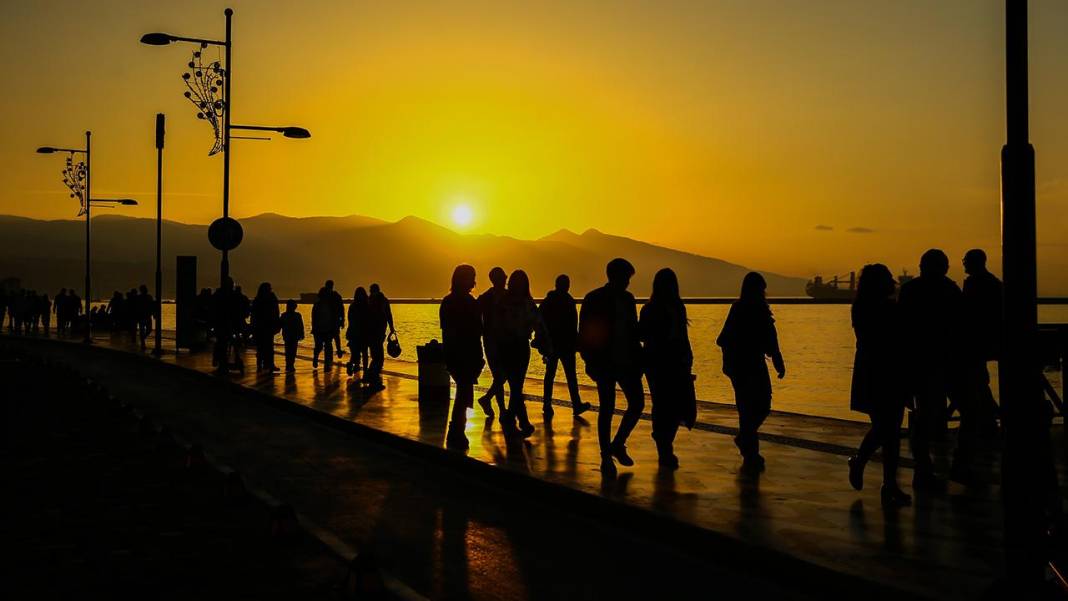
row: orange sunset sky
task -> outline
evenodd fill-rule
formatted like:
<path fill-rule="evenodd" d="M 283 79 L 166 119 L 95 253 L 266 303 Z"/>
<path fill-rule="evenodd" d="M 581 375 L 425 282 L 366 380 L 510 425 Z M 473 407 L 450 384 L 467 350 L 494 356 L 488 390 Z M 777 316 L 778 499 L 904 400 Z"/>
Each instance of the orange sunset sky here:
<path fill-rule="evenodd" d="M 361 214 L 391 220 L 412 214 L 466 231 L 533 238 L 561 229 L 597 229 L 792 275 L 844 273 L 872 260 L 914 272 L 921 251 L 939 245 L 956 260 L 968 247 L 983 246 L 999 262 L 999 151 L 1004 139 L 1004 4 L 999 0 L 804 1 L 730 0 L 631 2 L 393 2 L 234 0 L 234 123 L 302 125 L 313 133 L 312 140 L 234 141 L 231 212 L 239 217 L 271 211 L 296 216 Z M 149 47 L 137 42 L 145 31 L 221 39 L 225 4 L 217 1 L 5 1 L 0 8 L 0 36 L 6 73 L 0 120 L 0 213 L 51 219 L 74 218 L 78 209 L 61 186 L 61 157 L 33 154 L 38 145 L 80 145 L 86 128 L 94 131 L 94 195 L 138 197 L 142 204 L 125 214 L 154 217 L 153 114 L 167 113 L 166 218 L 207 223 L 220 214 L 221 156 L 209 157 L 211 131 L 184 98 L 181 78 L 192 46 Z M 1031 0 L 1031 136 L 1037 152 L 1040 290 L 1045 294 L 1068 294 L 1068 9 L 1063 0 Z M 470 224 L 452 219 L 458 205 L 470 210 Z"/>

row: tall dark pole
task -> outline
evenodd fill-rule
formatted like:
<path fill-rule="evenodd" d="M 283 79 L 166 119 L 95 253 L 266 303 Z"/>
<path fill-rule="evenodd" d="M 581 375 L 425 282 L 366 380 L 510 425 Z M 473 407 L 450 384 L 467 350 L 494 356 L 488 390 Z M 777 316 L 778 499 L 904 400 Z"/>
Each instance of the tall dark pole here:
<path fill-rule="evenodd" d="M 91 332 L 91 242 L 90 212 L 92 203 L 91 186 L 91 132 L 86 130 L 86 144 L 85 148 L 86 162 L 85 205 L 85 310 L 84 343 L 92 343 Z"/>
<path fill-rule="evenodd" d="M 162 354 L 162 244 L 162 172 L 165 129 L 165 115 L 159 112 L 156 116 L 156 130 L 155 143 L 157 151 L 157 194 L 156 245 L 155 297 L 154 315 L 155 319 L 155 347 L 152 353 L 157 356 Z"/>
<path fill-rule="evenodd" d="M 1006 109 L 1007 141 L 1002 150 L 1002 250 L 1004 289 L 1003 347 L 999 364 L 1001 406 L 1005 441 L 1002 474 L 1007 576 L 1014 590 L 1024 598 L 1042 584 L 1045 560 L 1046 504 L 1056 484 L 1049 435 L 1049 419 L 1046 414 L 1041 383 L 1041 368 L 1037 352 L 1037 295 L 1035 185 L 1035 152 L 1029 141 L 1028 103 L 1028 17 L 1026 0 L 1006 0 Z"/>
<path fill-rule="evenodd" d="M 229 217 L 229 199 L 230 153 L 231 149 L 230 138 L 230 118 L 232 109 L 231 100 L 232 60 L 231 26 L 233 10 L 228 7 L 224 13 L 226 18 L 225 33 L 225 58 L 226 68 L 224 84 L 223 147 L 224 158 L 223 191 L 223 218 Z M 223 249 L 221 266 L 220 285 L 229 277 L 229 266 L 228 251 Z"/>

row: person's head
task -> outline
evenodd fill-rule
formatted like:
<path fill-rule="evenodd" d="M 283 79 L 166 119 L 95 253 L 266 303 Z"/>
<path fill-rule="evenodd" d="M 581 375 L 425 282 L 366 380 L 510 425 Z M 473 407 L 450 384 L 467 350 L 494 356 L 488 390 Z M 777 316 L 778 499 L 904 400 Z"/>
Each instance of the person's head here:
<path fill-rule="evenodd" d="M 491 269 L 488 275 L 489 280 L 495 288 L 501 288 L 505 287 L 508 277 L 504 269 L 498 266 Z"/>
<path fill-rule="evenodd" d="M 66 288 L 61 288 L 59 295 L 65 295 L 66 293 Z"/>
<path fill-rule="evenodd" d="M 262 282 L 259 286 L 257 292 L 257 296 L 265 297 L 272 292 L 271 284 L 268 282 Z"/>
<path fill-rule="evenodd" d="M 354 292 L 353 298 L 353 302 L 359 304 L 367 302 L 368 298 L 368 294 L 366 290 L 362 287 L 357 287 Z"/>
<path fill-rule="evenodd" d="M 562 293 L 567 293 L 570 288 L 570 278 L 566 274 L 558 275 L 555 281 L 555 290 Z"/>
<path fill-rule="evenodd" d="M 146 285 L 142 284 L 141 286 L 140 284 L 139 290 L 140 294 L 145 295 L 149 294 L 148 293 L 148 289 Z"/>
<path fill-rule="evenodd" d="M 671 268 L 662 268 L 655 274 L 652 286 L 651 301 L 656 302 L 675 303 L 681 301 L 680 289 L 676 273 Z"/>
<path fill-rule="evenodd" d="M 921 256 L 920 265 L 920 276 L 937 277 L 944 276 L 948 273 L 949 267 L 949 261 L 947 256 L 941 249 L 930 249 Z"/>
<path fill-rule="evenodd" d="M 287 312 L 292 312 L 296 311 L 297 307 L 297 303 L 294 299 L 289 299 L 286 303 L 286 308 Z"/>
<path fill-rule="evenodd" d="M 234 288 L 234 282 L 232 278 L 227 276 L 222 279 L 220 288 L 225 291 L 232 291 Z"/>
<path fill-rule="evenodd" d="M 332 291 L 334 288 L 334 282 L 332 279 L 328 279 L 327 281 L 326 279 L 324 286 L 328 291 Z"/>
<path fill-rule="evenodd" d="M 987 259 L 986 253 L 980 249 L 971 249 L 965 253 L 962 261 L 965 272 L 970 275 L 979 274 L 983 273 L 987 271 L 986 265 Z"/>
<path fill-rule="evenodd" d="M 455 267 L 451 280 L 451 292 L 459 294 L 464 294 L 468 293 L 475 287 L 476 281 L 476 272 L 473 266 L 466 264 L 462 264 Z"/>
<path fill-rule="evenodd" d="M 631 279 L 635 272 L 633 265 L 625 259 L 621 258 L 614 258 L 606 265 L 606 273 L 609 284 L 624 290 L 628 287 Z"/>
<path fill-rule="evenodd" d="M 744 276 L 741 287 L 739 299 L 743 301 L 753 301 L 766 302 L 766 289 L 767 285 L 765 279 L 760 273 L 754 272 L 749 272 Z"/>
<path fill-rule="evenodd" d="M 891 272 L 886 265 L 879 263 L 865 265 L 861 270 L 857 284 L 856 298 L 865 300 L 890 297 L 895 291 L 895 281 Z"/>
<path fill-rule="evenodd" d="M 378 283 L 372 283 L 369 288 L 370 294 L 376 294 L 380 293 L 380 287 Z"/>
<path fill-rule="evenodd" d="M 519 296 L 525 298 L 531 297 L 530 290 L 530 283 L 527 274 L 522 269 L 517 269 L 509 276 L 507 284 L 509 293 L 515 296 Z"/>

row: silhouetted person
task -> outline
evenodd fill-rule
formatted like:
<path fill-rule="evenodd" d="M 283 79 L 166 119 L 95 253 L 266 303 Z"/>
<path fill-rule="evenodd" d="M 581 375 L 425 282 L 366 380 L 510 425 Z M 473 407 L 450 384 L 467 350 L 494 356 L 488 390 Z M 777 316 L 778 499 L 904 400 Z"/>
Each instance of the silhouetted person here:
<path fill-rule="evenodd" d="M 113 332 L 120 330 L 123 321 L 125 312 L 125 300 L 120 292 L 116 290 L 113 294 L 106 307 Z"/>
<path fill-rule="evenodd" d="M 43 333 L 46 337 L 50 336 L 50 330 L 52 310 L 52 304 L 48 297 L 47 293 L 42 293 L 38 300 L 38 310 L 42 326 Z"/>
<path fill-rule="evenodd" d="M 279 300 L 273 291 L 270 282 L 264 282 L 259 285 L 256 296 L 251 303 L 251 325 L 256 348 L 256 363 L 257 371 L 277 372 L 278 368 L 275 363 L 274 339 L 280 328 Z"/>
<path fill-rule="evenodd" d="M 542 340 L 542 352 L 552 353 L 552 348 L 536 305 L 530 293 L 529 278 L 523 270 L 515 270 L 509 277 L 506 292 L 495 307 L 494 323 L 496 328 L 496 341 L 501 369 L 509 386 L 509 400 L 507 413 L 502 415 L 502 429 L 507 433 L 520 433 L 525 439 L 536 431 L 530 421 L 526 410 L 523 390 L 530 360 L 531 336 L 537 332 L 537 339 Z"/>
<path fill-rule="evenodd" d="M 364 381 L 376 388 L 382 388 L 381 372 L 384 364 L 384 346 L 387 335 L 387 325 L 391 335 L 395 334 L 395 330 L 391 308 L 388 298 L 381 291 L 380 287 L 376 282 L 370 285 L 368 321 L 369 329 L 368 341 L 370 350 L 371 362 L 364 376 Z"/>
<path fill-rule="evenodd" d="M 235 333 L 235 339 L 241 343 L 244 343 L 249 333 L 249 328 L 248 324 L 251 313 L 251 302 L 247 295 L 243 295 L 242 286 L 238 285 L 234 289 L 234 299 L 238 320 Z"/>
<path fill-rule="evenodd" d="M 231 350 L 235 348 L 236 338 L 242 335 L 243 314 L 241 304 L 235 293 L 232 278 L 226 277 L 219 288 L 215 291 L 211 298 L 212 327 L 215 335 L 215 342 L 213 356 L 213 365 L 218 372 L 227 372 L 232 364 L 231 357 Z"/>
<path fill-rule="evenodd" d="M 139 289 L 135 305 L 136 309 L 135 316 L 141 349 L 145 351 L 147 339 L 152 330 L 152 322 L 154 314 L 155 302 L 146 285 L 142 284 Z"/>
<path fill-rule="evenodd" d="M 369 297 L 364 287 L 357 287 L 353 294 L 353 299 L 348 308 L 348 328 L 346 332 L 346 337 L 350 351 L 350 357 L 346 365 L 347 373 L 351 376 L 357 371 L 367 372 L 369 364 L 369 347 L 368 340 L 370 331 L 369 316 Z"/>
<path fill-rule="evenodd" d="M 467 449 L 469 444 L 464 432 L 466 424 L 466 412 L 474 403 L 474 386 L 484 366 L 482 350 L 482 317 L 479 303 L 470 293 L 476 283 L 476 271 L 471 265 L 459 265 L 453 271 L 450 293 L 444 297 L 439 308 L 439 316 L 446 367 L 456 386 L 456 393 L 446 439 L 446 443 L 450 448 Z"/>
<path fill-rule="evenodd" d="M 909 425 L 912 453 L 916 463 L 913 480 L 913 489 L 928 489 L 939 486 L 934 470 L 930 448 L 930 442 L 947 421 L 947 398 L 956 392 L 954 386 L 959 370 L 960 317 L 962 305 L 962 293 L 955 283 L 947 277 L 949 262 L 946 254 L 937 248 L 924 252 L 920 262 L 920 275 L 902 285 L 899 298 L 905 341 L 904 353 L 908 360 L 905 366 L 910 393 L 913 397 L 915 406 Z"/>
<path fill-rule="evenodd" d="M 985 252 L 980 249 L 971 249 L 963 256 L 963 265 L 967 276 L 963 283 L 962 294 L 962 306 L 961 395 L 958 403 L 961 419 L 958 434 L 958 444 L 953 464 L 952 474 L 954 479 L 966 482 L 971 480 L 975 449 L 980 439 L 994 437 L 997 432 L 997 406 L 990 388 L 990 376 L 987 363 L 999 359 L 1002 319 L 1002 282 L 987 270 Z"/>
<path fill-rule="evenodd" d="M 645 371 L 652 401 L 652 435 L 657 447 L 659 465 L 670 468 L 678 468 L 679 462 L 673 451 L 673 445 L 680 423 L 692 428 L 696 420 L 696 401 L 693 391 L 692 369 L 693 355 L 688 335 L 688 321 L 686 309 L 681 298 L 677 276 L 672 269 L 661 269 L 654 277 L 651 297 L 640 312 L 639 327 L 643 344 Z"/>
<path fill-rule="evenodd" d="M 302 315 L 297 310 L 297 302 L 289 299 L 286 304 L 286 311 L 279 318 L 284 345 L 286 373 L 293 373 L 295 369 L 294 365 L 299 341 L 305 338 L 305 329 Z"/>
<path fill-rule="evenodd" d="M 507 274 L 502 267 L 493 267 L 488 274 L 492 286 L 484 292 L 477 298 L 482 318 L 482 332 L 487 364 L 491 373 L 492 381 L 488 391 L 477 400 L 487 417 L 494 417 L 492 401 L 495 398 L 503 420 L 503 415 L 506 410 L 504 403 L 504 387 L 506 380 L 506 376 L 501 369 L 497 344 L 497 329 L 494 322 L 496 306 L 506 293 Z"/>
<path fill-rule="evenodd" d="M 56 319 L 56 330 L 57 336 L 64 336 L 68 334 L 69 330 L 69 308 L 68 299 L 66 288 L 61 288 L 60 292 L 53 298 L 53 309 Z M 2 321 L 3 313 L 2 302 L 0 302 L 0 321 Z"/>
<path fill-rule="evenodd" d="M 0 287 L 0 330 L 4 327 L 7 318 L 10 299 L 9 293 L 4 289 Z"/>
<path fill-rule="evenodd" d="M 722 348 L 723 373 L 730 378 L 734 390 L 739 419 L 739 433 L 735 438 L 735 443 L 743 457 L 743 468 L 753 471 L 763 471 L 765 462 L 759 451 L 758 429 L 770 413 L 772 393 L 771 382 L 766 360 L 770 357 L 780 380 L 785 376 L 785 364 L 780 350 L 773 316 L 765 297 L 766 283 L 760 273 L 750 272 L 743 279 L 739 299 L 732 304 L 716 344 Z"/>
<path fill-rule="evenodd" d="M 133 288 L 127 292 L 124 307 L 124 319 L 123 326 L 129 335 L 132 342 L 137 343 L 137 333 L 139 317 L 138 313 L 139 309 L 138 294 L 137 289 Z"/>
<path fill-rule="evenodd" d="M 609 477 L 617 473 L 613 458 L 626 467 L 633 465 L 633 460 L 626 452 L 626 441 L 640 418 L 644 405 L 644 389 L 642 383 L 642 353 L 635 300 L 627 288 L 636 270 L 626 259 L 616 258 L 609 262 L 606 269 L 608 284 L 587 294 L 583 301 L 579 318 L 579 351 L 585 363 L 587 374 L 597 385 L 599 403 L 598 430 L 602 473 Z M 617 383 L 627 402 L 627 407 L 614 439 L 611 434 Z"/>
<path fill-rule="evenodd" d="M 313 368 L 318 368 L 319 354 L 325 352 L 325 367 L 328 371 L 333 365 L 333 334 L 337 323 L 337 319 L 334 313 L 335 306 L 332 300 L 326 293 L 325 286 L 319 292 L 317 299 L 312 308 L 312 333 L 314 342 L 313 361 Z"/>
<path fill-rule="evenodd" d="M 539 308 L 551 345 L 551 353 L 542 352 L 545 357 L 545 367 L 543 401 L 543 413 L 550 417 L 554 414 L 551 403 L 557 366 L 562 364 L 568 388 L 574 416 L 579 416 L 592 406 L 588 403 L 581 401 L 577 380 L 576 363 L 578 313 L 575 299 L 569 294 L 570 280 L 567 275 L 560 275 L 556 278 L 554 290 L 547 293 Z"/>
<path fill-rule="evenodd" d="M 79 324 L 79 317 L 82 316 L 83 310 L 82 300 L 76 293 L 72 287 L 69 291 L 69 298 L 68 302 L 70 307 L 70 317 L 71 321 L 69 329 L 72 333 L 75 326 L 84 327 Z M 88 320 L 89 316 L 85 314 L 85 319 Z"/>
<path fill-rule="evenodd" d="M 337 323 L 333 333 L 333 341 L 335 345 L 338 358 L 345 356 L 342 348 L 340 334 L 345 325 L 345 310 L 343 298 L 334 288 L 334 281 L 331 279 L 327 279 L 324 284 L 327 298 L 332 304 L 332 308 L 337 318 Z"/>
<path fill-rule="evenodd" d="M 882 448 L 883 478 L 881 498 L 884 507 L 908 506 L 912 499 L 898 487 L 897 472 L 900 449 L 900 434 L 907 397 L 906 390 L 901 378 L 903 364 L 900 317 L 897 305 L 893 298 L 895 283 L 890 271 L 884 264 L 871 264 L 863 267 L 859 277 L 856 296 L 851 309 L 852 326 L 856 337 L 856 349 L 853 369 L 850 402 L 851 409 L 869 415 L 871 426 L 861 442 L 857 454 L 849 459 L 849 482 L 857 490 L 863 489 L 863 474 L 865 466 L 877 449 Z"/>

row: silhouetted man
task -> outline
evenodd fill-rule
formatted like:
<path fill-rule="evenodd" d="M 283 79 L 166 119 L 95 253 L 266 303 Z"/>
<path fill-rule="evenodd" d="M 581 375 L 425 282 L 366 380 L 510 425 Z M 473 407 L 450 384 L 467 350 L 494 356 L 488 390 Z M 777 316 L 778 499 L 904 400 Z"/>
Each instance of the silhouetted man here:
<path fill-rule="evenodd" d="M 924 252 L 920 262 L 920 275 L 902 285 L 899 297 L 899 305 L 906 336 L 905 344 L 906 364 L 909 370 L 908 383 L 915 405 L 909 424 L 912 452 L 916 463 L 913 481 L 914 489 L 929 489 L 939 485 L 934 473 L 930 449 L 930 443 L 940 425 L 945 425 L 947 418 L 947 397 L 957 392 L 955 386 L 959 372 L 960 319 L 962 303 L 962 292 L 955 282 L 947 277 L 949 262 L 944 252 L 937 248 Z"/>
<path fill-rule="evenodd" d="M 636 305 L 633 295 L 626 290 L 636 270 L 626 259 L 616 258 L 609 262 L 606 270 L 608 281 L 606 285 L 587 294 L 583 301 L 579 319 L 579 350 L 585 362 L 587 374 L 596 382 L 599 402 L 598 429 L 602 474 L 610 477 L 617 473 L 613 458 L 626 467 L 634 463 L 626 451 L 626 440 L 638 422 L 644 406 L 644 391 L 642 383 L 641 347 Z M 622 390 L 627 402 L 627 407 L 615 437 L 611 438 L 612 421 L 615 407 L 615 392 L 617 383 Z"/>
<path fill-rule="evenodd" d="M 559 275 L 555 282 L 555 289 L 547 293 L 539 308 L 550 339 L 552 352 L 545 357 L 545 367 L 543 405 L 543 411 L 546 416 L 553 416 L 553 410 L 551 405 L 554 382 L 558 364 L 562 364 L 566 379 L 574 415 L 578 416 L 588 410 L 591 405 L 581 401 L 576 374 L 576 359 L 578 314 L 574 298 L 569 294 L 570 280 L 567 275 Z"/>
<path fill-rule="evenodd" d="M 962 291 L 963 313 L 961 372 L 962 392 L 959 408 L 961 416 L 957 447 L 952 472 L 953 478 L 962 481 L 970 480 L 975 447 L 979 439 L 994 436 L 997 430 L 997 408 L 990 386 L 990 378 L 987 363 L 999 358 L 1002 316 L 1002 282 L 986 269 L 986 253 L 980 249 L 971 249 L 963 256 L 963 264 L 967 277 L 964 282 Z"/>
<path fill-rule="evenodd" d="M 53 298 L 53 311 L 56 317 L 56 330 L 57 336 L 64 336 L 67 332 L 68 299 L 65 288 L 61 288 L 60 292 Z M 0 308 L 0 317 L 4 313 Z M 0 302 L 1 307 L 3 302 Z"/>
<path fill-rule="evenodd" d="M 333 331 L 332 336 L 333 343 L 335 344 L 337 357 L 341 357 L 345 354 L 342 349 L 340 333 L 344 327 L 345 323 L 345 311 L 343 297 L 334 289 L 334 282 L 331 278 L 324 282 L 325 293 L 332 310 L 337 317 L 337 324 Z"/>
<path fill-rule="evenodd" d="M 493 417 L 494 413 L 491 399 L 495 398 L 503 419 L 505 411 L 504 398 L 504 386 L 506 379 L 501 367 L 497 344 L 497 329 L 494 323 L 497 305 L 504 296 L 506 292 L 507 275 L 504 269 L 498 266 L 491 269 L 488 275 L 492 286 L 480 295 L 477 300 L 481 312 L 483 341 L 486 357 L 486 361 L 492 376 L 492 382 L 489 389 L 478 401 L 487 417 Z"/>
<path fill-rule="evenodd" d="M 145 284 L 139 286 L 139 292 L 135 304 L 136 309 L 135 313 L 137 324 L 137 329 L 142 351 L 146 349 L 146 342 L 149 334 L 152 330 L 152 320 L 154 312 L 154 300 Z"/>
<path fill-rule="evenodd" d="M 368 310 L 369 341 L 371 362 L 363 380 L 375 388 L 382 388 L 381 372 L 384 364 L 384 346 L 387 334 L 387 326 L 391 334 L 395 333 L 395 329 L 389 300 L 381 291 L 379 284 L 373 283 L 369 288 Z"/>
<path fill-rule="evenodd" d="M 230 350 L 234 342 L 234 338 L 242 334 L 243 315 L 240 301 L 235 292 L 232 278 L 226 277 L 219 288 L 212 294 L 212 324 L 216 339 L 213 356 L 213 364 L 217 372 L 223 373 L 229 370 L 231 364 L 230 357 Z"/>

